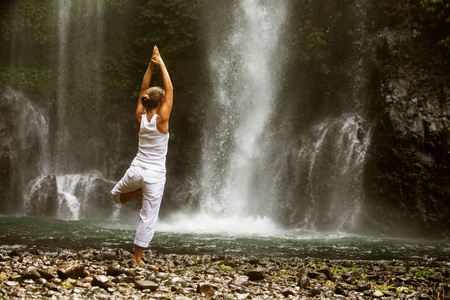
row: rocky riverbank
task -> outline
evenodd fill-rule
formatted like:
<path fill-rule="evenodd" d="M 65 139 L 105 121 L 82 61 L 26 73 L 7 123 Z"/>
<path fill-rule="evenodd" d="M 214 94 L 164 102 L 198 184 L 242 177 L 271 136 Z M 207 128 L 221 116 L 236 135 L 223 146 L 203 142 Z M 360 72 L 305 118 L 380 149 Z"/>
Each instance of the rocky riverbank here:
<path fill-rule="evenodd" d="M 56 250 L 51 251 L 34 248 L 21 248 L 1 247 L 0 252 L 0 298 L 11 299 L 151 299 L 274 299 L 278 298 L 303 299 L 450 299 L 450 266 L 448 262 L 388 261 L 351 261 L 307 259 L 278 259 L 247 256 L 241 257 L 205 255 L 201 256 L 162 254 L 148 251 L 145 257 L 149 263 L 144 267 L 136 266 L 131 262 L 132 254 L 122 249 L 113 252 L 90 249 L 79 251 Z"/>

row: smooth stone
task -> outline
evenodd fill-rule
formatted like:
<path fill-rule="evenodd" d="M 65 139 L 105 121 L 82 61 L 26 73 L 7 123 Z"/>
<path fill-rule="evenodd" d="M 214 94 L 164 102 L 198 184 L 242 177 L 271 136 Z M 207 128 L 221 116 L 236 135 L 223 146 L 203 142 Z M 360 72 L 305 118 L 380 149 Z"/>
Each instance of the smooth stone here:
<path fill-rule="evenodd" d="M 201 294 L 205 294 L 207 296 L 213 296 L 215 292 L 214 288 L 208 283 L 202 283 L 198 284 L 196 292 Z"/>
<path fill-rule="evenodd" d="M 18 286 L 19 284 L 19 282 L 17 281 L 6 281 L 5 285 L 6 283 L 6 285 L 11 287 Z"/>
<path fill-rule="evenodd" d="M 156 291 L 158 288 L 158 284 L 152 281 L 146 280 L 139 280 L 135 282 L 135 285 L 137 289 L 144 290 L 148 289 L 152 291 Z"/>
<path fill-rule="evenodd" d="M 41 276 L 38 271 L 37 271 L 35 267 L 28 267 L 22 275 L 23 279 L 30 279 L 35 280 L 41 277 Z"/>
<path fill-rule="evenodd" d="M 302 288 L 306 288 L 310 286 L 311 284 L 310 280 L 309 280 L 308 276 L 304 275 L 298 280 L 297 285 L 298 286 Z"/>
<path fill-rule="evenodd" d="M 265 277 L 265 272 L 262 270 L 254 269 L 250 269 L 252 270 L 247 270 L 245 273 L 246 277 L 247 275 L 249 279 L 251 281 L 256 281 L 264 279 L 266 276 Z"/>
<path fill-rule="evenodd" d="M 376 298 L 380 298 L 384 296 L 383 292 L 382 292 L 378 290 L 377 290 L 371 295 Z"/>
<path fill-rule="evenodd" d="M 93 277 L 92 286 L 96 286 L 107 289 L 108 288 L 113 286 L 112 283 L 108 277 L 104 275 L 96 275 Z"/>
<path fill-rule="evenodd" d="M 75 278 L 85 277 L 88 275 L 85 269 L 85 265 L 70 265 L 64 264 L 66 265 L 61 265 L 57 267 L 57 272 L 59 277 L 63 279 L 70 278 Z"/>

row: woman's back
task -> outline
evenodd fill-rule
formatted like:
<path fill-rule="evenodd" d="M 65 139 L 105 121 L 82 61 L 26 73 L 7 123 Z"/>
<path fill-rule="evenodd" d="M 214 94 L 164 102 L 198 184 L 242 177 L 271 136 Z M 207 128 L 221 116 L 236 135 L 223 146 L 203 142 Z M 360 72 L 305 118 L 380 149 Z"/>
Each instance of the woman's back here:
<path fill-rule="evenodd" d="M 165 171 L 165 166 L 168 144 L 169 134 L 164 134 L 159 132 L 156 125 L 157 114 L 154 114 L 149 123 L 147 119 L 147 115 L 142 115 L 139 134 L 139 148 L 138 153 L 132 164 L 143 168 L 156 170 L 159 171 Z"/>

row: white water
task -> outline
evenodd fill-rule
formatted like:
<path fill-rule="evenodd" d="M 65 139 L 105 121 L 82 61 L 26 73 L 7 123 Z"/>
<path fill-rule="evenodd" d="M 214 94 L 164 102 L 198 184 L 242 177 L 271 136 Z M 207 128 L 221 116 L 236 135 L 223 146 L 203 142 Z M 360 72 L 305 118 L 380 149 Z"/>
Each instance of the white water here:
<path fill-rule="evenodd" d="M 99 172 L 88 172 L 90 173 L 78 174 L 70 174 L 60 175 L 56 177 L 58 190 L 58 197 L 59 203 L 58 218 L 66 220 L 78 220 L 86 217 L 82 214 L 82 208 L 89 211 L 91 204 L 88 202 L 92 202 L 96 201 L 95 197 L 103 197 L 108 198 L 107 194 L 99 194 L 95 191 L 99 186 L 99 181 L 104 182 L 105 180 L 103 175 Z M 115 210 L 116 210 L 120 207 L 115 204 Z M 114 205 L 111 201 L 111 206 Z M 114 210 L 113 216 L 116 213 Z"/>
<path fill-rule="evenodd" d="M 194 214 L 189 214 L 177 213 L 157 224 L 156 230 L 164 232 L 190 233 L 195 234 L 225 234 L 248 235 L 277 235 L 282 233 L 282 230 L 267 217 L 242 217 L 242 218 L 230 216 L 231 217 L 210 216 L 204 213 Z"/>
<path fill-rule="evenodd" d="M 235 8 L 235 23 L 232 31 L 223 43 L 210 52 L 211 75 L 215 81 L 215 94 L 212 106 L 219 110 L 220 119 L 213 118 L 208 121 L 207 128 L 214 128 L 205 135 L 203 150 L 202 202 L 201 207 L 202 213 L 208 215 L 215 215 L 219 214 L 225 218 L 246 216 L 245 208 L 252 196 L 249 191 L 252 175 L 252 160 L 260 155 L 261 150 L 257 145 L 270 114 L 271 108 L 277 96 L 276 80 L 273 78 L 276 74 L 272 68 L 273 61 L 271 57 L 275 56 L 278 45 L 277 39 L 285 18 L 286 10 L 283 2 L 272 3 L 253 0 L 240 1 Z"/>
<path fill-rule="evenodd" d="M 78 138 L 76 132 L 68 124 L 73 115 L 68 109 L 68 107 L 84 110 L 92 109 L 92 107 L 68 105 L 68 101 L 79 101 L 72 97 L 74 90 L 81 95 L 87 90 L 92 97 L 92 103 L 103 101 L 102 93 L 103 89 L 101 63 L 104 44 L 104 7 L 103 0 L 81 0 L 75 1 L 59 0 L 56 4 L 58 27 L 57 25 L 58 47 L 58 78 L 57 109 L 57 131 L 53 140 L 57 150 L 53 158 L 55 173 L 63 173 L 70 172 L 74 165 L 70 165 L 71 147 L 73 140 Z M 96 149 L 91 149 L 92 154 L 98 154 Z"/>
<path fill-rule="evenodd" d="M 328 120 L 312 129 L 313 140 L 298 151 L 298 165 L 308 164 L 307 193 L 306 197 L 310 204 L 305 206 L 305 218 L 300 228 L 314 230 L 319 228 L 324 220 L 329 220 L 331 227 L 339 231 L 357 226 L 363 200 L 362 175 L 367 148 L 370 142 L 370 132 L 364 131 L 363 122 L 355 115 L 343 117 L 337 120 Z M 323 190 L 327 190 L 326 199 L 323 199 Z M 322 164 L 326 160 L 326 165 Z"/>
<path fill-rule="evenodd" d="M 279 78 L 284 66 L 274 62 L 279 48 L 285 41 L 280 41 L 280 33 L 285 25 L 287 12 L 284 2 L 247 0 L 238 3 L 233 9 L 234 19 L 224 40 L 209 50 L 210 75 L 216 86 L 211 106 L 217 112 L 206 120 L 203 147 L 203 168 L 200 182 L 201 200 L 199 211 L 184 213 L 176 213 L 159 225 L 161 230 L 179 232 L 218 232 L 252 234 L 280 234 L 279 224 L 275 220 L 285 219 L 301 230 L 333 230 L 337 232 L 357 227 L 363 201 L 362 186 L 362 175 L 365 153 L 370 140 L 368 131 L 358 137 L 361 127 L 360 120 L 353 115 L 346 115 L 321 121 L 317 124 L 308 124 L 302 132 L 270 132 L 270 121 L 274 119 L 274 106 L 281 102 L 278 89 L 283 86 Z M 69 145 L 77 137 L 69 136 L 65 121 L 68 114 L 65 105 L 71 84 L 67 77 L 67 72 L 76 52 L 86 61 L 99 61 L 101 57 L 103 23 L 102 16 L 102 1 L 92 2 L 80 2 L 88 17 L 76 28 L 69 28 L 69 20 L 76 13 L 69 2 L 60 0 L 58 4 L 59 42 L 59 55 L 58 134 L 54 142 L 57 146 L 52 169 L 43 166 L 43 174 L 58 174 L 57 179 L 60 208 L 58 218 L 76 220 L 86 218 L 82 208 L 96 200 L 95 181 L 104 177 L 99 173 L 85 173 L 71 174 L 72 170 L 65 168 L 66 164 L 71 161 Z M 92 88 L 100 93 L 100 70 L 97 65 L 78 64 L 82 67 L 73 70 L 78 76 L 91 78 L 94 85 L 81 88 Z M 97 48 L 87 60 L 83 50 L 92 39 L 81 39 L 71 45 L 76 51 L 68 49 L 70 43 L 80 36 L 71 37 L 72 32 L 82 32 L 87 30 L 97 37 Z M 353 102 L 362 102 L 360 96 L 362 72 L 355 72 Z M 111 218 L 119 218 L 119 208 L 115 205 Z M 89 156 L 101 155 L 98 148 L 90 150 Z M 292 177 L 287 180 L 285 175 L 288 169 L 292 169 Z M 42 158 L 43 165 L 48 166 L 48 159 Z M 255 192 L 256 177 L 260 190 Z M 45 130 L 42 140 L 48 144 Z M 361 65 L 355 65 L 355 70 L 361 70 Z M 279 207 L 285 210 L 277 214 Z"/>

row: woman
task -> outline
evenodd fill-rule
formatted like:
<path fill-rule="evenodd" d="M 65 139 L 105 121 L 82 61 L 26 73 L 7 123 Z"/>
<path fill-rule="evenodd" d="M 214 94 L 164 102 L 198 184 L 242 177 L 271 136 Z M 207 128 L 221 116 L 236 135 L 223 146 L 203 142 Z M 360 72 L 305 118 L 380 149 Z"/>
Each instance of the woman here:
<path fill-rule="evenodd" d="M 141 197 L 140 221 L 137 228 L 134 242 L 135 248 L 133 262 L 140 265 L 145 265 L 142 259 L 143 252 L 148 246 L 154 234 L 154 228 L 157 218 L 163 194 L 166 177 L 165 163 L 169 136 L 169 119 L 172 108 L 173 98 L 173 87 L 168 72 L 160 55 L 158 48 L 154 46 L 153 54 L 143 79 L 142 86 L 135 115 L 137 124 L 137 130 L 139 134 L 139 148 L 138 153 L 124 176 L 116 185 L 111 192 L 113 199 L 117 202 L 123 204 L 134 198 Z M 156 87 L 149 88 L 154 65 L 159 65 L 162 73 L 164 88 Z"/>

